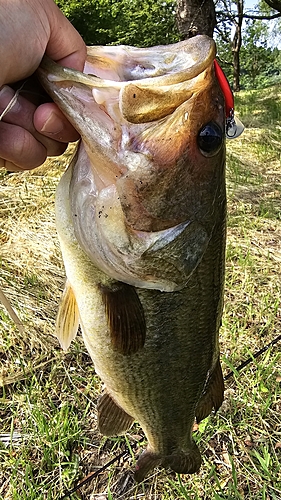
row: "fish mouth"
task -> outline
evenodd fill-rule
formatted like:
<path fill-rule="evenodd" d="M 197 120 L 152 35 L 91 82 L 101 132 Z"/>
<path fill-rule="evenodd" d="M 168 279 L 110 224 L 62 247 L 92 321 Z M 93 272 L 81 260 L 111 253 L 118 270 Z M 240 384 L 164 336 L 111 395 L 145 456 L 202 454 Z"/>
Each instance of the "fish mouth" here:
<path fill-rule="evenodd" d="M 74 229 L 78 241 L 92 261 L 110 277 L 135 286 L 170 291 L 181 289 L 199 263 L 208 245 L 212 231 L 202 220 L 209 213 L 217 191 L 217 177 L 220 171 L 215 165 L 224 159 L 221 147 L 209 158 L 201 153 L 196 139 L 206 121 L 215 122 L 224 134 L 224 106 L 222 94 L 214 82 L 213 62 L 215 55 L 215 42 L 207 36 L 198 36 L 176 44 L 143 49 L 123 46 L 89 47 L 84 72 L 62 67 L 45 57 L 38 72 L 39 78 L 46 90 L 81 135 L 82 140 L 72 166 L 73 172 L 69 188 Z"/>
<path fill-rule="evenodd" d="M 98 107 L 102 106 L 110 117 L 114 106 L 113 101 L 119 102 L 120 120 L 124 119 L 131 123 L 144 123 L 160 119 L 171 113 L 181 104 L 186 101 L 198 85 L 197 77 L 213 62 L 215 55 L 215 44 L 213 40 L 205 36 L 198 36 L 175 44 L 144 49 L 124 46 L 88 47 L 84 72 L 62 67 L 45 56 L 41 64 L 39 72 L 41 80 L 52 96 L 71 118 L 71 110 L 67 110 L 67 99 L 70 106 L 74 106 L 77 100 L 86 100 L 88 96 L 85 87 L 92 91 L 91 100 L 94 100 Z M 84 128 L 76 119 L 74 124 L 83 137 Z M 67 90 L 68 98 L 64 100 L 62 90 L 64 86 Z M 59 95 L 56 91 L 56 85 L 59 89 Z"/>

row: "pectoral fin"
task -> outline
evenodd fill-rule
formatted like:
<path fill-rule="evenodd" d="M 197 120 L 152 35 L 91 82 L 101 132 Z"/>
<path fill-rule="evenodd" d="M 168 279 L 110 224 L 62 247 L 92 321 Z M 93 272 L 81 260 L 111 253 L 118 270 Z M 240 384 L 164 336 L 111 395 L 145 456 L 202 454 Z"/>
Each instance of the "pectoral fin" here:
<path fill-rule="evenodd" d="M 71 285 L 67 280 L 65 287 L 61 300 L 59 307 L 56 323 L 56 335 L 60 343 L 63 350 L 67 350 L 71 342 L 75 337 L 77 333 L 79 325 L 79 313 L 77 304 Z"/>
<path fill-rule="evenodd" d="M 133 354 L 143 347 L 145 342 L 146 328 L 143 308 L 137 293 L 134 287 L 119 282 L 114 290 L 104 286 L 100 287 L 111 334 L 111 341 L 115 349 L 122 354 L 127 355 Z"/>
<path fill-rule="evenodd" d="M 196 418 L 197 422 L 199 422 L 208 416 L 211 412 L 213 408 L 216 412 L 220 407 L 224 398 L 224 384 L 222 371 L 221 366 L 219 358 L 214 369 L 207 383 L 205 391 L 198 404 L 196 410 Z"/>
<path fill-rule="evenodd" d="M 104 393 L 99 399 L 97 407 L 98 411 L 98 425 L 100 432 L 104 435 L 109 436 L 113 436 L 121 434 L 127 431 L 132 425 L 134 421 L 133 417 L 129 415 L 120 407 L 116 404 L 108 393 Z"/>

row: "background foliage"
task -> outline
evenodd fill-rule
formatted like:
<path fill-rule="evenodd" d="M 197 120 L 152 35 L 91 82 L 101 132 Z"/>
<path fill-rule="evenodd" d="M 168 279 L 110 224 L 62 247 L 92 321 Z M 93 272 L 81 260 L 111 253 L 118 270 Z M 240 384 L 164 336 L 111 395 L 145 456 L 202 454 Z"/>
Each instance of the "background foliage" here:
<path fill-rule="evenodd" d="M 279 34 L 280 28 L 280 19 L 261 19 L 266 16 L 270 18 L 277 14 L 262 0 L 253 8 L 247 9 L 244 2 L 240 11 L 242 14 L 242 30 L 241 34 L 242 40 L 242 45 L 240 51 L 240 88 L 261 88 L 269 84 L 277 83 L 281 68 L 280 53 L 280 38 Z M 243 0 L 219 0 L 217 3 L 217 25 L 215 31 L 215 37 L 218 48 L 218 53 L 220 62 L 231 84 L 234 78 L 233 71 L 233 57 L 235 50 L 235 35 L 238 29 L 238 13 L 237 4 Z"/>
<path fill-rule="evenodd" d="M 281 54 L 279 48 L 273 47 L 269 42 L 269 28 L 265 22 L 258 20 L 246 20 L 244 29 L 243 44 L 241 48 L 240 55 L 241 70 L 240 77 L 242 89 L 253 88 L 262 88 L 267 85 L 278 82 L 281 71 Z M 218 36 L 216 38 L 219 61 L 231 84 L 233 77 L 231 41 Z M 229 37 L 230 35 L 231 27 L 229 27 Z"/>
<path fill-rule="evenodd" d="M 83 37 L 87 45 L 125 44 L 144 47 L 162 44 L 174 43 L 182 38 L 177 28 L 175 17 L 177 0 L 69 0 L 57 0 L 57 4 Z M 240 76 L 241 88 L 260 88 L 278 81 L 281 70 L 281 58 L 279 48 L 273 46 L 273 41 L 280 26 L 280 22 L 246 18 L 243 22 L 243 41 L 240 56 L 241 71 Z M 230 0 L 218 1 L 216 5 L 218 23 L 215 37 L 218 49 L 218 58 L 232 85 L 233 79 L 233 49 L 232 45 L 233 29 L 235 23 L 236 3 Z M 245 14 L 268 15 L 273 11 L 261 0 L 253 11 L 245 10 Z"/>
<path fill-rule="evenodd" d="M 136 0 L 58 0 L 57 4 L 83 37 L 87 45 L 123 44 L 146 47 L 155 45 L 172 43 L 179 40 L 179 34 L 176 27 L 175 14 L 176 2 L 172 0 L 146 0 L 144 1 Z"/>

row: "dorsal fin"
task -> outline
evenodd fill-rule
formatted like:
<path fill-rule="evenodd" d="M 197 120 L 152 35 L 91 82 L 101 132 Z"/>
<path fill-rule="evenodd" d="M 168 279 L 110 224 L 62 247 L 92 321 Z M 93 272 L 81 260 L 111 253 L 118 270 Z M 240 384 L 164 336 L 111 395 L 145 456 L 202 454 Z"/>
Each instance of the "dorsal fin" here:
<path fill-rule="evenodd" d="M 69 281 L 66 281 L 65 287 L 63 292 L 59 306 L 56 323 L 56 335 L 60 343 L 63 350 L 67 350 L 71 342 L 75 337 L 77 333 L 79 325 L 79 313 L 77 304 L 75 296 Z"/>
<path fill-rule="evenodd" d="M 135 288 L 127 284 L 119 283 L 112 289 L 104 286 L 100 286 L 111 335 L 111 341 L 115 349 L 119 352 L 125 355 L 133 354 L 143 347 L 145 342 L 146 328 L 144 313 L 143 308 Z"/>

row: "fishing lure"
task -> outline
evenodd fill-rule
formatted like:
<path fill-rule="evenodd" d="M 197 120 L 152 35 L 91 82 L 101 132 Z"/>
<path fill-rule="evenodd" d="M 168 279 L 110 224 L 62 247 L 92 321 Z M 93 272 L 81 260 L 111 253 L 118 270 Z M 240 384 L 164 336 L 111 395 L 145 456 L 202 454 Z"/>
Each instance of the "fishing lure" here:
<path fill-rule="evenodd" d="M 244 130 L 244 126 L 238 118 L 234 116 L 234 97 L 228 81 L 222 69 L 216 60 L 214 60 L 214 67 L 216 76 L 219 83 L 225 99 L 226 124 L 226 137 L 229 139 L 234 139 L 241 135 Z"/>

